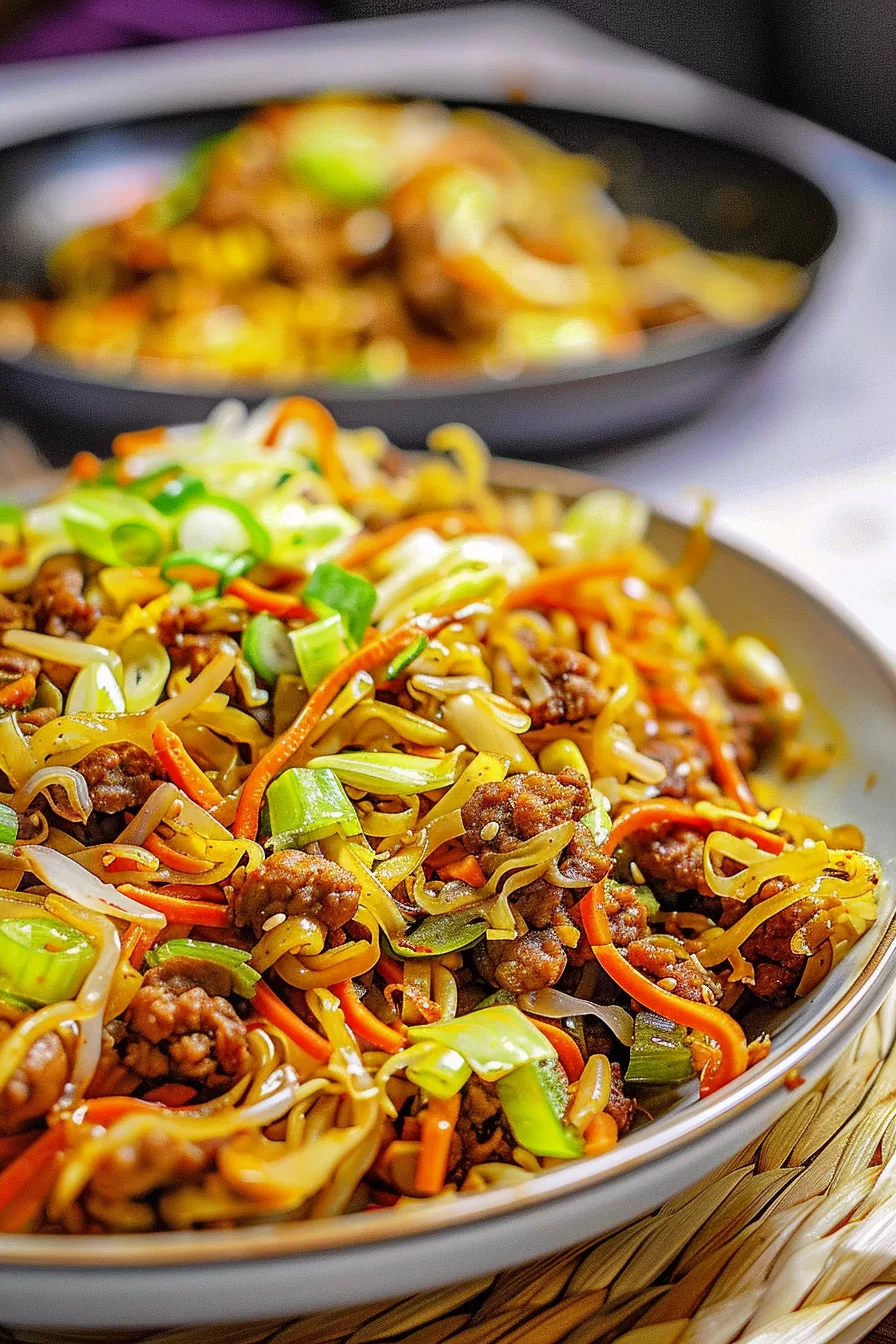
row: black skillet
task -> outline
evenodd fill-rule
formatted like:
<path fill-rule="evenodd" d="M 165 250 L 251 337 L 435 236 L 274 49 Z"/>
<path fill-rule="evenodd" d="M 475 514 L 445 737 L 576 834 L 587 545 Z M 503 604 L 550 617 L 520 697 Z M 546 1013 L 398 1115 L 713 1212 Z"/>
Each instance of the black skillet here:
<path fill-rule="evenodd" d="M 380 389 L 323 383 L 276 389 L 318 395 L 345 427 L 378 425 L 403 447 L 420 447 L 432 426 L 458 420 L 474 426 L 494 449 L 507 453 L 546 456 L 558 449 L 609 442 L 682 421 L 704 407 L 794 316 L 785 314 L 744 330 L 666 328 L 650 337 L 642 353 L 623 361 L 601 360 L 495 381 L 478 376 L 435 381 L 418 379 Z M 807 267 L 812 281 L 837 229 L 835 208 L 818 187 L 788 167 L 747 150 L 682 131 L 598 115 L 532 107 L 496 107 L 572 151 L 594 153 L 611 168 L 611 196 L 625 213 L 647 214 L 676 225 L 703 246 L 789 260 Z M 157 183 L 198 140 L 237 123 L 244 110 L 186 113 L 62 133 L 0 150 L 0 288 L 43 288 L 43 260 L 48 248 L 77 227 L 123 213 L 149 182 Z M 253 406 L 272 393 L 261 383 L 201 385 L 152 383 L 128 377 L 90 376 L 55 357 L 38 353 L 17 359 L 0 357 L 0 416 L 21 422 L 52 462 L 63 464 L 81 447 L 105 453 L 115 432 L 203 419 L 223 396 L 236 396 Z"/>

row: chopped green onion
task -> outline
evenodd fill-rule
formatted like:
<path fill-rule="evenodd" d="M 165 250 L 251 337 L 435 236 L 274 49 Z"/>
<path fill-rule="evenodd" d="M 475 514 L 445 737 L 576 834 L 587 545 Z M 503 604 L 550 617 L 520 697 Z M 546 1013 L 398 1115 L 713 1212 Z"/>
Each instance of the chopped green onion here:
<path fill-rule="evenodd" d="M 170 657 L 159 639 L 145 630 L 137 630 L 121 644 L 120 652 L 123 663 L 123 689 L 125 706 L 127 713 L 140 713 L 156 704 L 163 690 L 170 671 Z"/>
<path fill-rule="evenodd" d="M 520 1145 L 535 1156 L 559 1158 L 575 1158 L 584 1155 L 583 1139 L 563 1122 L 568 1098 L 568 1086 L 556 1058 L 528 1062 L 496 1081 L 497 1095 L 514 1136 Z"/>
<path fill-rule="evenodd" d="M 66 702 L 66 710 L 68 714 L 84 713 L 113 714 L 124 713 L 126 709 L 125 696 L 112 669 L 107 663 L 92 661 L 83 666 L 76 676 L 69 690 Z"/>
<path fill-rule="evenodd" d="M 306 108 L 297 119 L 287 147 L 287 166 L 293 174 L 330 199 L 347 206 L 369 205 L 382 198 L 389 188 L 398 164 L 396 150 L 388 142 L 367 109 L 325 104 Z"/>
<path fill-rule="evenodd" d="M 0 989 L 0 1006 L 4 1006 L 15 1010 L 24 1014 L 30 1014 L 37 1005 L 34 1000 L 29 1000 Z"/>
<path fill-rule="evenodd" d="M 429 916 L 392 943 L 393 950 L 398 957 L 408 958 L 423 957 L 435 957 L 471 947 L 483 938 L 487 926 L 480 912 L 475 909 L 461 910 L 439 915 Z M 512 995 L 508 1002 L 514 1002 Z"/>
<path fill-rule="evenodd" d="M 26 916 L 0 920 L 0 985 L 5 991 L 40 1004 L 48 1004 L 70 999 L 77 993 L 96 958 L 95 948 L 83 933 L 61 921 L 45 916 Z"/>
<path fill-rule="evenodd" d="M 231 551 L 210 549 L 199 551 L 186 551 L 182 550 L 171 552 L 163 561 L 161 567 L 161 576 L 173 582 L 177 580 L 177 576 L 185 570 L 199 568 L 206 569 L 219 576 L 218 586 L 209 590 L 209 595 L 216 596 L 233 579 L 247 572 L 255 563 L 255 556 L 250 553 L 235 555 Z"/>
<path fill-rule="evenodd" d="M 317 757 L 307 763 L 311 769 L 330 769 L 344 784 L 386 796 L 406 796 L 448 787 L 454 782 L 457 772 L 457 754 L 453 753 L 440 758 L 418 757 L 408 753 L 395 752 L 345 751 L 338 754 Z"/>
<path fill-rule="evenodd" d="M 115 566 L 149 565 L 156 562 L 168 544 L 167 525 L 163 517 L 148 503 L 139 497 L 117 489 L 85 489 L 73 493 L 62 505 L 62 523 L 69 540 L 82 553 L 105 564 Z"/>
<path fill-rule="evenodd" d="M 451 1020 L 411 1027 L 407 1034 L 413 1043 L 420 1041 L 431 1042 L 456 1050 L 483 1081 L 494 1082 L 522 1066 L 541 1060 L 557 1060 L 556 1052 L 539 1030 L 514 1006 L 495 1005 Z"/>
<path fill-rule="evenodd" d="M 281 674 L 295 675 L 299 671 L 296 656 L 285 625 L 267 612 L 262 612 L 255 616 L 249 623 L 243 635 L 242 650 L 245 657 L 257 675 L 265 682 L 274 683 Z"/>
<path fill-rule="evenodd" d="M 6 804 L 0 804 L 0 844 L 13 845 L 17 839 L 18 829 L 18 814 Z"/>
<path fill-rule="evenodd" d="M 649 523 L 649 510 L 642 500 L 626 492 L 612 488 L 603 488 L 580 497 L 569 509 L 561 525 L 561 531 L 574 539 L 581 559 L 599 559 L 618 551 L 637 546 L 643 539 Z"/>
<path fill-rule="evenodd" d="M 9 502 L 0 501 L 0 540 L 7 544 L 14 545 L 18 543 L 24 524 L 24 513 L 19 505 Z"/>
<path fill-rule="evenodd" d="M 272 546 L 269 531 L 257 521 L 249 508 L 238 502 L 223 496 L 205 495 L 202 500 L 182 514 L 178 525 L 177 538 L 179 547 L 187 551 L 219 550 L 233 554 L 252 552 L 260 559 L 268 558 Z"/>
<path fill-rule="evenodd" d="M 635 1037 L 631 1048 L 629 1064 L 624 1077 L 627 1082 L 645 1084 L 673 1084 L 685 1081 L 693 1075 L 693 1064 L 690 1050 L 686 1044 L 687 1029 L 651 1012 L 639 1012 L 635 1019 Z"/>
<path fill-rule="evenodd" d="M 346 655 L 345 633 L 341 615 L 335 613 L 289 633 L 301 675 L 309 692 L 314 690 L 326 676 L 336 668 Z"/>
<path fill-rule="evenodd" d="M 396 677 L 410 665 L 425 649 L 427 645 L 427 640 L 425 636 L 421 635 L 391 661 L 387 667 L 385 677 L 387 681 Z"/>
<path fill-rule="evenodd" d="M 161 490 L 152 497 L 150 502 L 157 510 L 167 516 L 178 514 L 205 494 L 205 486 L 200 479 L 187 473 L 182 473 L 172 479 L 168 480 Z"/>
<path fill-rule="evenodd" d="M 268 788 L 266 796 L 273 849 L 299 848 L 313 841 L 325 839 L 338 834 L 346 838 L 360 834 L 362 828 L 355 809 L 337 778 L 331 771 L 292 768 L 279 775 Z"/>
<path fill-rule="evenodd" d="M 448 1098 L 457 1094 L 467 1082 L 472 1072 L 470 1067 L 458 1052 L 450 1048 L 433 1045 L 431 1049 L 417 1061 L 406 1068 L 406 1076 L 410 1081 L 431 1095 L 442 1098 Z"/>
<path fill-rule="evenodd" d="M 316 567 L 302 594 L 303 600 L 319 615 L 323 616 L 330 612 L 337 612 L 342 618 L 345 630 L 354 645 L 359 645 L 369 625 L 377 598 L 376 588 L 369 581 L 326 561 Z"/>
<path fill-rule="evenodd" d="M 261 977 L 248 963 L 251 957 L 251 952 L 225 945 L 188 938 L 180 938 L 171 940 L 148 951 L 145 958 L 146 964 L 151 967 L 160 965 L 168 959 L 183 957 L 210 962 L 223 967 L 229 971 L 234 992 L 246 998 L 254 998 L 256 984 Z"/>

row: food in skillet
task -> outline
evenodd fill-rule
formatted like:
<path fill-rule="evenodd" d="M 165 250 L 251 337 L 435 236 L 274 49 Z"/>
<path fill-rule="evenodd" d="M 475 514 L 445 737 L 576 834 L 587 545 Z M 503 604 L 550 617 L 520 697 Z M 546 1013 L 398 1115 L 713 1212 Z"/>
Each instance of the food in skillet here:
<path fill-rule="evenodd" d="M 385 385 L 407 376 L 473 373 L 506 376 L 528 366 L 628 355 L 641 347 L 649 330 L 684 323 L 747 326 L 795 306 L 805 290 L 804 273 L 790 263 L 702 250 L 669 225 L 645 218 L 625 218 L 606 193 L 607 173 L 598 161 L 564 151 L 514 121 L 485 111 L 348 96 L 332 96 L 255 110 L 232 131 L 197 145 L 166 192 L 125 218 L 87 228 L 64 241 L 48 259 L 53 300 L 15 302 L 0 306 L 0 343 L 21 351 L 35 344 L 91 369 L 163 380 L 273 379 L 285 385 L 316 377 Z"/>
<path fill-rule="evenodd" d="M 690 586 L 708 551 L 700 526 L 673 565 L 644 545 L 645 509 L 617 491 L 599 490 L 564 509 L 553 496 L 491 492 L 484 446 L 460 425 L 434 431 L 429 458 L 409 467 L 377 431 L 340 432 L 319 404 L 298 397 L 251 414 L 228 402 L 202 427 L 121 435 L 110 463 L 81 454 L 56 495 L 38 508 L 2 511 L 0 906 L 0 1230 L 91 1232 L 191 1227 L 323 1216 L 528 1180 L 554 1161 L 604 1153 L 660 1104 L 660 1085 L 717 1090 L 767 1053 L 768 1037 L 748 1041 L 738 1019 L 755 1002 L 783 1007 L 808 992 L 874 921 L 880 865 L 861 851 L 861 834 L 782 808 L 758 767 L 776 751 L 793 770 L 810 759 L 798 739 L 802 703 L 777 655 L 751 635 L 728 640 Z"/>

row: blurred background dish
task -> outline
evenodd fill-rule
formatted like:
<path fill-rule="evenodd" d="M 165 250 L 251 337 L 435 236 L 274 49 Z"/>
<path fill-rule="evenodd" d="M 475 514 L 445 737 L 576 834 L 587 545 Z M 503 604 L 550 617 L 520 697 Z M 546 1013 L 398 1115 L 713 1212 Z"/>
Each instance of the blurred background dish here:
<path fill-rule="evenodd" d="M 469 109 L 455 115 L 435 103 L 364 102 L 345 98 L 261 111 L 195 112 L 64 134 L 11 147 L 0 156 L 0 281 L 8 293 L 46 291 L 47 265 L 59 302 L 7 302 L 0 310 L 0 383 L 11 411 L 50 456 L 61 461 L 81 446 L 103 450 L 118 430 L 202 418 L 226 390 L 255 405 L 276 389 L 322 394 L 346 425 L 377 423 L 406 445 L 420 444 L 433 422 L 464 419 L 499 447 L 530 450 L 617 438 L 680 420 L 701 407 L 780 330 L 803 301 L 837 225 L 832 205 L 819 189 L 791 169 L 745 150 L 674 130 L 589 114 L 515 107 Z"/>

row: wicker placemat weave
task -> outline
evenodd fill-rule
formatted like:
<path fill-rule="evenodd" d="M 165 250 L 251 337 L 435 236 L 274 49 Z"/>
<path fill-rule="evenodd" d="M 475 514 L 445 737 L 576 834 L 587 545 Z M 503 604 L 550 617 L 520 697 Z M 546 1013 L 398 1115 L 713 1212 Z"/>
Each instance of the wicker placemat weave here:
<path fill-rule="evenodd" d="M 106 1344 L 114 1339 L 150 1344 L 444 1344 L 726 1344 L 818 1344 L 859 1339 L 896 1300 L 896 998 L 895 992 L 822 1085 L 795 1097 L 794 1105 L 774 1127 L 741 1154 L 657 1211 L 600 1240 L 468 1284 L 417 1295 L 397 1302 L 323 1313 L 294 1320 L 171 1330 L 117 1336 L 23 1330 L 0 1332 L 2 1339 L 20 1344 Z"/>

